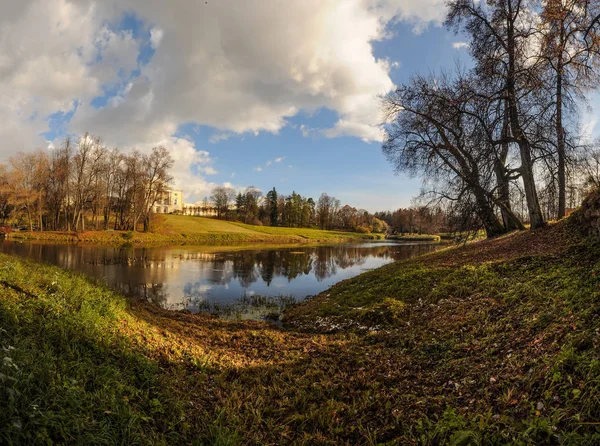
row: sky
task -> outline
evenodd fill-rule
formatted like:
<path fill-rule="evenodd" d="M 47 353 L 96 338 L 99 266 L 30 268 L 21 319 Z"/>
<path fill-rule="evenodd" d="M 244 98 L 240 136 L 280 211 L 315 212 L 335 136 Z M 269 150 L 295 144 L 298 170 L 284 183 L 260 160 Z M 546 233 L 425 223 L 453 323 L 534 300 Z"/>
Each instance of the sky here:
<path fill-rule="evenodd" d="M 275 186 L 280 193 L 289 194 L 293 191 L 316 199 L 324 191 L 346 203 L 372 212 L 410 206 L 420 187 L 420 180 L 397 174 L 382 154 L 379 98 L 416 73 L 425 73 L 468 63 L 468 48 L 463 37 L 443 28 L 444 0 L 173 0 L 166 2 L 159 0 L 0 0 L 0 142 L 0 162 L 21 151 L 52 150 L 66 137 L 90 133 L 101 138 L 107 146 L 149 152 L 153 146 L 164 145 L 174 158 L 174 186 L 183 189 L 187 202 L 203 199 L 216 184 L 241 189 L 251 185 L 266 192 Z"/>

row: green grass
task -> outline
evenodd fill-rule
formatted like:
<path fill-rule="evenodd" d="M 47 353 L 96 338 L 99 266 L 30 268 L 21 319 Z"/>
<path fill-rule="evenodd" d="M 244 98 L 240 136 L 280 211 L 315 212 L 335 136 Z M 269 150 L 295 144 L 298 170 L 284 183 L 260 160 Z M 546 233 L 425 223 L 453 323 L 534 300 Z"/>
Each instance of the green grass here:
<path fill-rule="evenodd" d="M 401 351 L 409 365 L 397 364 L 414 384 L 396 410 L 403 414 L 395 433 L 409 432 L 403 440 L 435 444 L 596 444 L 600 441 L 600 327 L 600 263 L 600 242 L 579 237 L 563 224 L 540 232 L 520 234 L 427 256 L 421 259 L 388 265 L 337 285 L 328 291 L 288 312 L 288 322 L 298 329 L 335 333 L 341 330 L 357 330 L 363 334 L 363 341 L 392 352 Z M 389 426 L 381 426 L 380 439 L 391 439 Z M 392 392 L 401 383 L 397 382 L 387 389 Z M 535 250 L 536 240 L 543 248 Z M 385 401 L 381 401 L 382 414 Z"/>
<path fill-rule="evenodd" d="M 171 215 L 161 215 L 162 222 L 159 231 L 167 233 L 184 233 L 190 235 L 218 233 L 241 234 L 254 234 L 254 230 L 244 228 L 232 222 L 210 218 L 189 216 Z"/>
<path fill-rule="evenodd" d="M 219 220 L 209 218 L 173 215 L 163 215 L 164 220 L 161 230 L 169 234 L 178 233 L 185 234 L 190 237 L 202 234 L 224 235 L 229 234 L 249 239 L 262 239 L 278 241 L 289 240 L 296 243 L 303 241 L 328 241 L 378 239 L 383 239 L 383 234 L 362 234 L 350 232 L 333 231 L 305 228 L 297 228 L 262 226 L 251 225 L 238 222 Z"/>
<path fill-rule="evenodd" d="M 260 322 L 218 320 L 205 316 L 169 312 L 149 305 L 132 302 L 75 274 L 0 255 L 0 398 L 9 404 L 0 405 L 0 444 L 82 443 L 94 444 L 597 444 L 600 440 L 600 288 L 600 241 L 584 237 L 563 222 L 542 230 L 512 234 L 392 264 L 341 283 L 288 311 L 283 329 Z"/>
<path fill-rule="evenodd" d="M 367 234 L 351 232 L 335 231 L 305 228 L 272 227 L 270 226 L 256 226 L 235 222 L 233 224 L 241 228 L 254 231 L 255 232 L 277 236 L 293 236 L 308 240 L 337 240 L 341 239 L 356 240 L 370 240 L 383 239 L 385 234 Z"/>
<path fill-rule="evenodd" d="M 128 312 L 125 299 L 76 275 L 68 274 L 52 267 L 31 264 L 1 255 L 0 262 L 0 345 L 2 351 L 0 369 L 0 444 L 134 444 L 145 443 L 168 444 L 181 438 L 177 432 L 182 421 L 178 402 L 173 403 L 163 394 L 157 376 L 158 362 L 134 347 L 131 339 L 120 332 L 121 325 L 135 326 L 136 321 Z"/>
<path fill-rule="evenodd" d="M 248 225 L 240 223 L 201 217 L 162 214 L 155 216 L 150 233 L 126 231 L 89 231 L 81 233 L 53 231 L 41 232 L 17 232 L 7 235 L 11 239 L 40 240 L 52 242 L 79 242 L 105 244 L 121 244 L 125 243 L 150 244 L 185 244 L 222 245 L 248 243 L 288 244 L 334 242 L 348 242 L 366 240 L 383 239 L 383 234 L 367 234 L 300 228 L 288 228 Z"/>

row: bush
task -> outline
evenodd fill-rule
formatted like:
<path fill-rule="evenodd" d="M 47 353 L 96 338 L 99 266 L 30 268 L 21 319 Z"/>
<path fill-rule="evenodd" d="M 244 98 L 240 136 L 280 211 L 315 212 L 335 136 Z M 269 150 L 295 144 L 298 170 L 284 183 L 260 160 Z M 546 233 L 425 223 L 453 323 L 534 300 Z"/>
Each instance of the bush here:
<path fill-rule="evenodd" d="M 388 228 L 388 226 L 386 222 L 374 217 L 373 218 L 371 224 L 372 232 L 377 233 L 383 233 L 387 232 Z"/>
<path fill-rule="evenodd" d="M 132 240 L 134 236 L 134 231 L 129 231 L 121 235 L 126 240 Z"/>
<path fill-rule="evenodd" d="M 355 228 L 355 232 L 367 234 L 369 234 L 371 233 L 371 229 L 368 227 L 364 225 L 360 225 L 362 226 L 358 226 Z"/>

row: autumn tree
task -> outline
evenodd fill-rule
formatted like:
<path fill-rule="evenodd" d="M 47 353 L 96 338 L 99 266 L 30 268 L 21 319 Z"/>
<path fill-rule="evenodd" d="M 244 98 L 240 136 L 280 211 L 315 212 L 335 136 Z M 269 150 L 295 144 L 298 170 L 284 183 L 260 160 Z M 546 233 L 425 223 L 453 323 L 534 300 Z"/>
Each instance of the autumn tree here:
<path fill-rule="evenodd" d="M 10 170 L 6 175 L 6 180 L 5 191 L 8 195 L 8 203 L 18 212 L 25 214 L 27 219 L 27 223 L 31 232 L 34 228 L 34 222 L 41 231 L 43 228 L 43 214 L 45 203 L 43 199 L 44 193 L 43 182 L 48 176 L 48 158 L 46 153 L 39 151 L 29 153 L 19 153 L 9 159 Z"/>
<path fill-rule="evenodd" d="M 539 59 L 544 63 L 543 68 L 547 71 L 548 89 L 548 97 L 553 99 L 553 117 L 555 128 L 558 194 L 558 218 L 565 217 L 566 201 L 567 166 L 569 146 L 566 141 L 567 131 L 565 123 L 565 111 L 574 111 L 579 98 L 583 97 L 586 90 L 596 87 L 598 82 L 597 63 L 600 47 L 600 39 L 593 21 L 599 12 L 600 3 L 595 0 L 546 0 L 541 2 L 541 9 L 539 29 L 541 38 Z"/>

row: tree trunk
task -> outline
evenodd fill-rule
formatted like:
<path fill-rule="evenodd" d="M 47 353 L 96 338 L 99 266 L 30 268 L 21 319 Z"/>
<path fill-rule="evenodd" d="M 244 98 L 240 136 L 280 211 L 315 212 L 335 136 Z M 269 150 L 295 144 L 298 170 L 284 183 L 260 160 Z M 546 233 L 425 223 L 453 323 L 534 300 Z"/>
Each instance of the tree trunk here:
<path fill-rule="evenodd" d="M 544 226 L 545 222 L 542 214 L 536 189 L 531 150 L 531 147 L 528 139 L 520 124 L 517 103 L 517 96 L 515 83 L 516 77 L 515 61 L 516 55 L 516 49 L 514 33 L 514 23 L 510 22 L 507 27 L 508 35 L 507 41 L 509 61 L 508 62 L 508 71 L 506 83 L 507 103 L 511 133 L 516 140 L 519 147 L 521 161 L 521 165 L 520 169 L 524 187 L 530 221 L 531 229 L 535 229 Z"/>
<path fill-rule="evenodd" d="M 518 123 L 518 113 L 515 101 L 509 97 L 509 106 L 511 118 L 511 129 L 519 147 L 521 163 L 520 171 L 523 183 L 530 221 L 531 229 L 542 228 L 545 224 L 538 197 L 535 182 L 531 152 L 531 148 L 528 140 L 526 136 Z M 512 97 L 514 98 L 514 88 Z"/>
<path fill-rule="evenodd" d="M 519 230 L 523 230 L 524 226 L 512 211 L 510 201 L 510 189 L 509 182 L 506 176 L 505 168 L 502 164 L 501 160 L 496 160 L 494 168 L 497 182 L 497 191 L 498 189 L 497 197 L 502 217 L 503 224 L 507 231 Z"/>
<path fill-rule="evenodd" d="M 562 53 L 559 57 L 557 71 L 556 96 L 556 124 L 557 146 L 558 170 L 558 217 L 559 219 L 564 217 L 566 212 L 566 186 L 565 163 L 565 151 L 564 130 L 562 120 Z"/>
<path fill-rule="evenodd" d="M 510 200 L 510 185 L 506 168 L 506 163 L 509 151 L 509 145 L 508 141 L 509 133 L 509 111 L 505 102 L 503 113 L 502 142 L 500 152 L 494 163 L 494 171 L 496 176 L 498 193 L 498 200 L 504 226 L 507 231 L 520 230 L 525 229 L 523 224 L 512 211 Z"/>
<path fill-rule="evenodd" d="M 497 236 L 506 233 L 505 227 L 501 224 L 485 196 L 485 192 L 481 190 L 475 190 L 474 192 L 478 210 L 478 215 L 482 222 L 488 238 Z"/>
<path fill-rule="evenodd" d="M 537 193 L 531 159 L 531 155 L 528 142 L 518 144 L 520 148 L 522 164 L 521 167 L 521 173 L 530 220 L 530 225 L 531 229 L 542 228 L 545 224 L 538 198 Z"/>
<path fill-rule="evenodd" d="M 27 206 L 27 212 L 29 225 L 30 231 L 31 233 L 33 230 L 32 223 L 32 219 L 30 209 L 28 205 Z"/>

